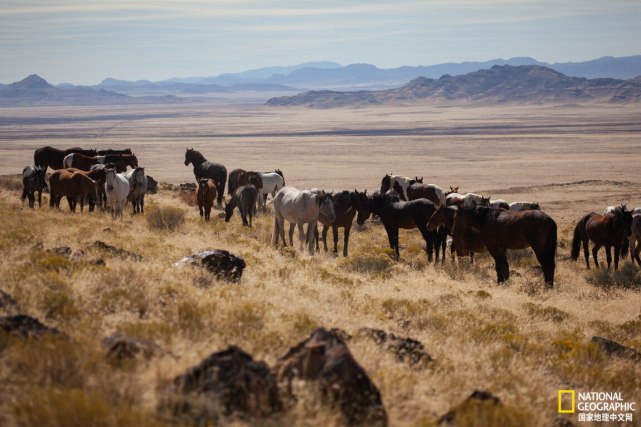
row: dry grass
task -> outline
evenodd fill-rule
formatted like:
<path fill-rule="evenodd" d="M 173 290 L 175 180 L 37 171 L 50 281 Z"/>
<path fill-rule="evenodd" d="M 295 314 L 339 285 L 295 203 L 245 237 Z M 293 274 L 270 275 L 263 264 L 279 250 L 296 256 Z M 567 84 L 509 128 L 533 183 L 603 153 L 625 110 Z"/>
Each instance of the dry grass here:
<path fill-rule="evenodd" d="M 418 232 L 402 232 L 402 261 L 394 262 L 385 248 L 385 231 L 377 224 L 352 234 L 350 259 L 321 254 L 311 257 L 273 249 L 269 246 L 272 216 L 259 215 L 252 230 L 234 222 L 225 225 L 218 217 L 208 223 L 201 220 L 195 207 L 186 212 L 184 224 L 173 233 L 159 233 L 147 227 L 148 217 L 126 215 L 124 221 L 112 221 L 106 213 L 75 214 L 21 207 L 16 191 L 1 190 L 0 209 L 4 212 L 0 236 L 5 255 L 0 263 L 0 274 L 6 279 L 1 289 L 15 296 L 23 311 L 67 332 L 71 339 L 56 338 L 33 342 L 4 341 L 0 347 L 0 380 L 9 386 L 0 389 L 0 412 L 6 425 L 79 425 L 91 422 L 95 425 L 165 425 L 168 421 L 155 413 L 162 389 L 172 377 L 210 353 L 234 343 L 269 364 L 318 326 L 339 327 L 352 334 L 366 325 L 419 339 L 436 361 L 429 369 L 417 371 L 399 362 L 369 340 L 356 336 L 349 346 L 380 389 L 393 425 L 429 424 L 476 389 L 490 390 L 507 404 L 507 413 L 496 414 L 497 425 L 549 425 L 555 417 L 556 389 L 619 390 L 631 399 L 640 399 L 641 373 L 637 363 L 605 357 L 590 341 L 592 335 L 602 335 L 641 350 L 639 291 L 625 286 L 603 286 L 587 282 L 596 275 L 585 271 L 581 263 L 559 262 L 556 289 L 546 292 L 538 270 L 530 266 L 528 254 L 518 254 L 513 261 L 514 277 L 507 286 L 496 286 L 491 260 L 479 255 L 477 264 L 427 264 Z M 248 265 L 240 285 L 219 283 L 198 269 L 174 269 L 171 264 L 188 253 L 211 248 L 225 248 L 244 257 Z M 115 330 L 154 341 L 171 353 L 124 368 L 108 363 L 98 341 Z M 323 424 L 336 422 L 335 417 L 311 404 L 301 404 L 281 422 L 299 424 L 308 418 Z M 143 261 L 123 259 L 90 248 L 95 239 L 143 255 Z M 150 198 L 150 212 L 170 209 L 179 202 L 171 192 L 163 191 Z M 71 259 L 49 253 L 47 249 L 65 244 L 85 255 Z M 92 265 L 91 258 L 103 256 L 107 265 Z M 627 265 L 619 274 L 629 274 Z"/>
<path fill-rule="evenodd" d="M 273 110 L 257 107 L 232 109 L 185 106 L 165 107 L 175 118 L 138 119 L 133 108 L 131 121 L 56 122 L 57 117 L 110 114 L 102 109 L 3 109 L 7 117 L 36 115 L 52 123 L 1 127 L 6 143 L 1 173 L 18 173 L 40 145 L 75 146 L 88 135 L 97 135 L 96 146 L 132 147 L 153 177 L 176 183 L 194 180 L 191 169 L 182 164 L 185 146 L 193 146 L 227 167 L 266 170 L 282 167 L 289 185 L 376 189 L 384 172 L 424 176 L 426 181 L 461 186 L 462 190 L 486 190 L 496 197 L 539 201 L 559 225 L 560 244 L 555 289 L 545 290 L 540 270 L 527 250 L 510 256 L 512 275 L 509 284 L 497 287 L 491 258 L 480 254 L 473 266 L 466 261 L 427 264 L 421 237 L 417 231 L 401 231 L 401 261 L 391 260 L 383 226 L 370 224 L 364 230 L 352 230 L 349 259 L 322 253 L 312 258 L 289 248 L 274 250 L 270 245 L 273 217 L 261 214 L 249 230 L 237 218 L 226 224 L 214 214 L 208 223 L 161 183 L 159 194 L 147 196 L 146 214 L 114 221 L 103 212 L 76 214 L 48 209 L 46 193 L 41 211 L 22 206 L 14 179 L 0 181 L 0 265 L 1 289 L 13 295 L 24 312 L 66 332 L 70 338 L 25 343 L 0 335 L 0 425 L 172 425 L 155 411 L 163 389 L 173 377 L 211 353 L 234 343 L 269 365 L 317 326 L 340 327 L 352 335 L 362 327 L 373 327 L 420 340 L 436 361 L 428 369 L 414 370 L 369 340 L 355 336 L 348 346 L 381 391 L 392 425 L 429 425 L 476 389 L 488 390 L 506 402 L 506 413 L 494 414 L 495 425 L 551 425 L 556 416 L 556 391 L 567 388 L 589 391 L 622 391 L 627 399 L 641 401 L 641 369 L 639 363 L 605 356 L 589 339 L 595 334 L 641 350 L 641 310 L 637 269 L 626 263 L 618 273 L 590 271 L 567 260 L 572 224 L 582 213 L 624 200 L 641 206 L 641 169 L 620 167 L 640 158 L 637 130 L 641 114 L 637 108 L 598 106 L 445 109 L 433 107 L 326 111 Z M 247 268 L 240 284 L 220 283 L 198 268 L 174 269 L 171 265 L 185 255 L 212 248 L 226 249 L 245 258 Z M 155 341 L 169 353 L 125 367 L 107 363 L 100 339 L 116 331 Z M 337 418 L 310 401 L 303 401 L 277 425 L 334 425 Z M 151 218 L 175 210 L 185 213 L 183 223 L 170 232 L 147 225 Z M 96 240 L 142 255 L 141 261 L 121 257 L 93 246 Z M 320 134 L 326 130 L 397 129 L 399 134 Z M 85 255 L 69 259 L 46 251 L 64 244 Z M 422 134 L 402 133 L 418 127 L 428 129 Z M 170 223 L 181 223 L 172 213 Z"/>

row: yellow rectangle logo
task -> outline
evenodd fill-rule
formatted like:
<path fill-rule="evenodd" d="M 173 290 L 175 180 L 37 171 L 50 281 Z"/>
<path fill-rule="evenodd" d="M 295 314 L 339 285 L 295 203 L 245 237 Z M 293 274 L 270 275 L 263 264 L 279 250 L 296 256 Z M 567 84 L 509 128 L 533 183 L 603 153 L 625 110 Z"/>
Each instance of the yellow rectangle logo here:
<path fill-rule="evenodd" d="M 574 413 L 575 411 L 575 391 L 573 390 L 558 390 L 558 413 Z M 568 394 L 571 398 L 571 405 L 570 409 L 563 409 L 563 396 Z"/>

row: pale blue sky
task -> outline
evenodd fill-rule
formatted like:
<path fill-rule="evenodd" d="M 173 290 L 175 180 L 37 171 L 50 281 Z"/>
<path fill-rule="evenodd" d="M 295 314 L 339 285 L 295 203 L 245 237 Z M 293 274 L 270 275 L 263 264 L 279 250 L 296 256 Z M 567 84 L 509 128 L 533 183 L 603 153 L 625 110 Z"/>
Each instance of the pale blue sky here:
<path fill-rule="evenodd" d="M 158 80 L 173 77 L 208 76 L 266 66 L 295 64 L 308 61 L 331 60 L 344 64 L 368 62 L 384 68 L 406 65 L 418 65 L 527 56 L 550 62 L 581 61 L 606 55 L 619 56 L 641 54 L 641 0 L 401 0 L 371 1 L 349 0 L 336 1 L 189 0 L 178 1 L 160 0 L 99 1 L 95 0 L 0 0 L 0 82 L 9 83 L 36 72 L 52 83 L 96 84 L 106 77 Z"/>

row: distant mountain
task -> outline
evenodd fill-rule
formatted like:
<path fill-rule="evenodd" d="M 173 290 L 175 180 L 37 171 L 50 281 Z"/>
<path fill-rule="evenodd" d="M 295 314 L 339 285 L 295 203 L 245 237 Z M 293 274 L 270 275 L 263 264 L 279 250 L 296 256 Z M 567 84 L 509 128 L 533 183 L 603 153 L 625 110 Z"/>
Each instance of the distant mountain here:
<path fill-rule="evenodd" d="M 113 104 L 164 103 L 179 101 L 174 97 L 146 97 L 134 98 L 111 91 L 77 86 L 69 87 L 58 87 L 51 85 L 35 73 L 18 82 L 3 86 L 0 90 L 0 106 L 25 106 L 48 105 L 104 105 Z"/>
<path fill-rule="evenodd" d="M 271 98 L 266 104 L 272 106 L 302 106 L 324 108 L 371 105 L 424 103 L 465 102 L 484 104 L 520 103 L 571 103 L 594 101 L 621 102 L 641 102 L 641 84 L 635 81 L 612 79 L 591 79 L 570 77 L 549 68 L 536 65 L 504 66 L 495 65 L 488 70 L 480 70 L 460 76 L 444 75 L 438 79 L 420 77 L 399 88 L 376 91 L 352 91 L 348 92 L 326 91 L 312 91 L 293 96 Z"/>
<path fill-rule="evenodd" d="M 185 83 L 164 81 L 160 82 L 152 82 L 147 80 L 129 81 L 119 80 L 111 78 L 107 78 L 95 87 L 127 94 L 129 95 L 146 94 L 150 95 L 169 94 L 203 94 L 225 92 L 228 90 L 218 85 L 210 84 Z"/>
<path fill-rule="evenodd" d="M 608 56 L 589 61 L 581 62 L 572 62 L 551 64 L 550 67 L 569 76 L 574 76 L 590 78 L 607 78 L 628 79 L 641 74 L 641 55 L 636 56 L 620 57 L 617 58 Z"/>

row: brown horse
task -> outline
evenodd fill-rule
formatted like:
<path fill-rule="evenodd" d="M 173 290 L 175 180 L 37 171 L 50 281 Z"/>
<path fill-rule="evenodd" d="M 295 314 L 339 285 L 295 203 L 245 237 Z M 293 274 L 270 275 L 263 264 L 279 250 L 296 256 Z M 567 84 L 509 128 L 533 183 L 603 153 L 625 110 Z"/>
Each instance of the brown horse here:
<path fill-rule="evenodd" d="M 239 174 L 237 183 L 238 187 L 246 185 L 253 185 L 259 192 L 263 187 L 263 182 L 258 172 L 252 171 L 246 171 Z"/>
<path fill-rule="evenodd" d="M 228 196 L 232 196 L 235 191 L 239 186 L 238 182 L 239 178 L 242 174 L 247 172 L 243 169 L 238 168 L 233 170 L 229 173 L 228 180 Z"/>
<path fill-rule="evenodd" d="M 97 151 L 93 149 L 89 150 L 83 149 L 78 147 L 62 150 L 49 146 L 45 146 L 35 150 L 34 155 L 34 166 L 42 168 L 46 173 L 47 167 L 49 167 L 55 170 L 63 168 L 63 160 L 66 155 L 73 153 L 77 153 L 89 156 L 93 156 L 97 155 Z"/>
<path fill-rule="evenodd" d="M 421 182 L 416 182 L 407 187 L 407 192 L 408 200 L 415 200 L 421 198 L 425 198 L 433 202 L 437 207 L 440 206 L 445 205 L 446 199 L 446 194 L 443 189 L 436 185 L 432 184 L 424 184 Z"/>
<path fill-rule="evenodd" d="M 369 210 L 374 214 L 379 216 L 386 229 L 390 246 L 394 250 L 397 260 L 400 256 L 399 249 L 399 228 L 406 229 L 411 229 L 418 228 L 422 235 L 426 243 L 426 249 L 428 261 L 432 261 L 434 245 L 437 236 L 435 232 L 428 231 L 426 225 L 429 219 L 436 210 L 435 205 L 430 201 L 426 199 L 419 199 L 407 202 L 400 200 L 399 196 L 393 193 L 384 194 L 376 193 L 369 198 Z"/>
<path fill-rule="evenodd" d="M 553 219 L 541 211 L 534 211 L 514 212 L 484 207 L 478 207 L 468 208 L 464 207 L 458 212 L 454 226 L 454 235 L 458 232 L 468 230 L 479 233 L 483 242 L 494 259 L 498 284 L 509 279 L 509 267 L 506 255 L 506 249 L 523 249 L 528 247 L 532 248 L 542 268 L 547 287 L 553 287 L 557 241 L 557 225 Z"/>
<path fill-rule="evenodd" d="M 250 184 L 240 187 L 236 190 L 230 202 L 225 204 L 225 222 L 228 222 L 232 216 L 235 208 L 238 207 L 240 212 L 243 225 L 244 226 L 252 227 L 252 219 L 255 215 L 256 211 L 256 205 L 258 196 L 258 192 L 254 186 Z"/>
<path fill-rule="evenodd" d="M 592 253 L 596 268 L 599 268 L 598 257 L 598 250 L 605 245 L 607 264 L 609 269 L 612 261 L 611 248 L 614 247 L 614 259 L 615 269 L 618 269 L 619 258 L 624 242 L 631 231 L 632 219 L 632 213 L 626 209 L 625 205 L 621 205 L 608 214 L 602 215 L 593 212 L 585 215 L 581 218 L 575 227 L 572 245 L 571 259 L 578 260 L 581 243 L 582 243 L 587 268 L 589 268 L 589 256 L 588 247 L 590 239 L 594 244 Z"/>
<path fill-rule="evenodd" d="M 438 257 L 439 250 L 442 250 L 443 261 L 445 261 L 447 239 L 447 235 L 452 236 L 452 231 L 454 227 L 455 216 L 458 210 L 457 206 L 449 206 L 441 205 L 430 218 L 427 224 L 428 231 L 433 231 L 437 230 L 438 237 L 438 242 L 436 246 L 436 253 Z M 454 258 L 455 245 L 453 241 L 450 250 L 451 248 L 451 257 Z M 472 263 L 473 261 L 473 256 L 474 252 L 470 252 L 470 257 Z"/>
<path fill-rule="evenodd" d="M 69 204 L 70 210 L 75 213 L 77 198 L 80 199 L 81 212 L 83 211 L 85 198 L 88 196 L 96 200 L 98 199 L 98 183 L 83 173 L 77 172 L 72 172 L 65 170 L 57 170 L 51 175 L 49 180 L 50 184 L 50 207 L 60 207 L 60 201 L 63 196 L 66 196 Z"/>
<path fill-rule="evenodd" d="M 196 190 L 200 216 L 203 217 L 208 222 L 210 218 L 210 213 L 217 194 L 217 190 L 216 185 L 214 181 L 208 178 L 201 178 L 198 183 L 197 192 Z"/>
<path fill-rule="evenodd" d="M 79 169 L 75 168 L 68 168 L 63 170 L 65 170 L 71 173 L 81 173 L 87 176 L 98 183 L 98 198 L 96 199 L 89 198 L 88 202 L 90 211 L 94 211 L 93 210 L 96 203 L 102 210 L 106 207 L 106 195 L 105 191 L 106 173 L 105 169 L 96 169 L 88 171 L 83 171 Z"/>

